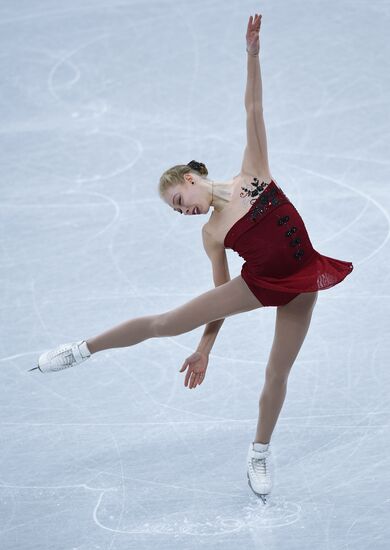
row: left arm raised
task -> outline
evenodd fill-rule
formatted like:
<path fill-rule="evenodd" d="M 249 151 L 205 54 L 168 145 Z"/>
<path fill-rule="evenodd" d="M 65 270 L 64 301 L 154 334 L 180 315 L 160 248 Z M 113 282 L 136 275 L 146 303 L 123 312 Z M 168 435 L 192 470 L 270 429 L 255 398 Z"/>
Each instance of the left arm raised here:
<path fill-rule="evenodd" d="M 259 56 L 259 50 L 258 35 L 260 27 L 261 15 L 252 20 L 252 16 L 248 22 L 247 41 L 247 82 L 245 96 L 245 105 L 247 116 L 246 120 L 247 142 L 241 169 L 241 173 L 246 174 L 264 179 L 272 179 L 270 172 L 268 160 L 267 140 L 266 135 L 263 113 L 262 96 L 262 83 Z"/>

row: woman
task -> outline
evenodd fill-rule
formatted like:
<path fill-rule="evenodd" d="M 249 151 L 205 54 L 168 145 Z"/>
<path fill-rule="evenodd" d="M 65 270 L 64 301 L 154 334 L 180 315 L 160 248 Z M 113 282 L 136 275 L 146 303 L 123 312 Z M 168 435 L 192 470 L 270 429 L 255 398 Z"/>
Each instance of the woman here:
<path fill-rule="evenodd" d="M 255 14 L 254 18 L 250 16 L 246 33 L 248 74 L 245 98 L 247 117 L 247 144 L 240 173 L 230 180 L 222 182 L 210 180 L 204 164 L 192 161 L 187 165 L 174 166 L 161 176 L 159 190 L 161 198 L 175 211 L 185 215 L 206 214 L 212 205 L 214 209 L 202 230 L 204 247 L 212 263 L 215 288 L 168 312 L 131 319 L 92 338 L 75 343 L 65 344 L 39 356 L 37 369 L 43 372 L 60 370 L 83 362 L 93 354 L 106 349 L 131 346 L 150 338 L 178 335 L 208 324 L 196 352 L 186 359 L 179 372 L 186 372 L 184 385 L 192 389 L 202 383 L 205 377 L 209 355 L 224 318 L 238 313 L 269 306 L 277 306 L 275 334 L 265 373 L 265 381 L 260 398 L 258 423 L 254 440 L 250 443 L 247 459 L 247 474 L 250 487 L 259 496 L 270 493 L 272 485 L 270 466 L 270 440 L 286 394 L 288 375 L 307 333 L 319 291 L 333 286 L 343 280 L 353 269 L 352 263 L 324 256 L 314 249 L 300 215 L 270 174 L 262 104 L 262 86 L 259 59 L 259 38 L 261 15 Z M 236 250 L 245 260 L 240 275 L 230 280 L 225 248 Z"/>

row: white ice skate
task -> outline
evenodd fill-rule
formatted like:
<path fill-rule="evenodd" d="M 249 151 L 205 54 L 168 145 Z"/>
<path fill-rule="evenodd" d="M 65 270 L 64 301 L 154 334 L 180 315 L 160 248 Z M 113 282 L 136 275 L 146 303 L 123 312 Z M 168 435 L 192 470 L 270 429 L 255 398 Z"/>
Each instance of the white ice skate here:
<path fill-rule="evenodd" d="M 250 443 L 247 458 L 247 470 L 248 484 L 254 493 L 262 499 L 264 503 L 266 499 L 265 497 L 270 493 L 272 488 L 271 465 L 271 452 L 269 444 L 267 450 L 257 450 L 257 446 L 256 443 Z"/>
<path fill-rule="evenodd" d="M 41 354 L 38 360 L 38 366 L 28 370 L 30 371 L 38 369 L 43 373 L 58 371 L 81 363 L 91 356 L 90 352 L 85 341 L 81 341 L 76 343 L 67 343 L 45 353 Z"/>

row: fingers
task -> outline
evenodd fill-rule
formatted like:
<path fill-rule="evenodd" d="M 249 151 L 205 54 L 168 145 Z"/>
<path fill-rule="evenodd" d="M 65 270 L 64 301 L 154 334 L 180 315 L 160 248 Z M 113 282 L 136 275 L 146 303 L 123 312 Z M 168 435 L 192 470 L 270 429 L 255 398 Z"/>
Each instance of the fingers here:
<path fill-rule="evenodd" d="M 187 388 L 187 386 L 189 381 L 192 373 L 190 369 L 189 369 L 186 374 L 185 381 L 184 383 Z"/>
<path fill-rule="evenodd" d="M 189 382 L 190 384 L 190 388 L 196 387 L 196 385 L 201 382 L 200 381 L 202 378 L 203 373 L 196 373 L 189 368 L 187 371 L 185 378 L 185 382 L 184 383 L 187 388 L 188 384 Z M 179 372 L 183 372 L 186 368 L 191 366 L 186 361 L 183 365 L 179 371 Z"/>
<path fill-rule="evenodd" d="M 196 373 L 192 371 L 188 371 L 185 380 L 185 384 L 186 388 L 187 386 L 191 389 L 195 388 L 196 386 L 201 384 L 203 382 L 204 378 L 204 373 Z"/>
<path fill-rule="evenodd" d="M 189 369 L 187 372 L 185 379 L 185 384 L 186 388 L 188 386 L 192 389 L 196 383 L 199 375 Z"/>
<path fill-rule="evenodd" d="M 202 379 L 200 374 L 194 374 L 193 372 L 193 376 L 191 378 L 190 385 L 190 389 L 194 388 L 199 384 L 201 383 Z"/>
<path fill-rule="evenodd" d="M 191 359 L 189 362 L 189 358 L 187 358 L 178 372 L 183 372 L 188 367 L 185 378 L 184 385 L 190 389 L 194 388 L 202 383 L 204 379 L 205 373 L 204 371 L 200 372 L 195 372 L 197 369 L 196 365 L 195 368 L 191 363 Z"/>
<path fill-rule="evenodd" d="M 262 14 L 255 14 L 255 16 L 250 16 L 248 24 L 248 28 L 253 30 L 260 27 L 261 22 Z"/>
<path fill-rule="evenodd" d="M 188 364 L 188 360 L 186 359 L 181 368 L 179 371 L 180 372 L 182 372 L 187 368 Z"/>

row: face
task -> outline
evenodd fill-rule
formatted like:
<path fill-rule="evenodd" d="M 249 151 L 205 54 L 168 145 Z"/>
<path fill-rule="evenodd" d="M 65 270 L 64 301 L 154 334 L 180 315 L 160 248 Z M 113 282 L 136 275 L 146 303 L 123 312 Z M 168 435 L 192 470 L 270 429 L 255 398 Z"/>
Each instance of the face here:
<path fill-rule="evenodd" d="M 165 199 L 169 206 L 179 213 L 189 215 L 206 214 L 210 207 L 208 196 L 206 189 L 199 184 L 199 180 L 192 174 L 184 174 L 184 184 L 171 187 L 166 193 Z"/>

